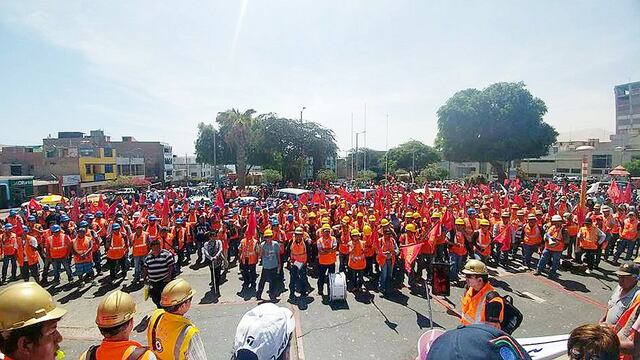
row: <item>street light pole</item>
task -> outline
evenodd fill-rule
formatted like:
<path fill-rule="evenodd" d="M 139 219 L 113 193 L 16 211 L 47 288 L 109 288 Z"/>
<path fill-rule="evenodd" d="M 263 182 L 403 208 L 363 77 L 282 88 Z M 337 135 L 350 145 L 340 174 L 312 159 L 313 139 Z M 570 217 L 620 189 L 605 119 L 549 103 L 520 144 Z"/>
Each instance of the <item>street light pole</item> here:
<path fill-rule="evenodd" d="M 307 108 L 303 106 L 300 112 L 300 121 L 301 125 L 303 121 L 303 111 Z"/>
<path fill-rule="evenodd" d="M 579 205 L 581 210 L 584 211 L 584 207 L 586 202 L 586 187 L 588 172 L 588 156 L 595 148 L 592 146 L 588 146 L 580 146 L 576 148 L 576 151 L 582 154 L 581 179 L 580 200 Z"/>
<path fill-rule="evenodd" d="M 214 185 L 217 185 L 217 149 L 216 142 L 217 132 L 214 128 L 213 145 L 214 149 L 213 153 L 214 171 Z"/>

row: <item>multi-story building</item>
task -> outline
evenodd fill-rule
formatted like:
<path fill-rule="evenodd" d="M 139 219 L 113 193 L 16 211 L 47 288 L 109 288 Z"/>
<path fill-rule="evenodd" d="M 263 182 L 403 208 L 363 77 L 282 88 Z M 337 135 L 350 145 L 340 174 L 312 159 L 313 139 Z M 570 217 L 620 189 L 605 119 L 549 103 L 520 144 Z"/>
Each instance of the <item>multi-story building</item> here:
<path fill-rule="evenodd" d="M 113 141 L 110 143 L 113 148 L 117 150 L 119 157 L 126 159 L 144 159 L 144 175 L 147 180 L 153 183 L 158 182 L 165 183 L 173 180 L 173 160 L 172 147 L 168 144 L 162 142 L 144 141 L 138 141 L 131 136 L 124 136 L 121 141 Z M 140 175 L 138 170 L 136 174 Z"/>
<path fill-rule="evenodd" d="M 92 130 L 87 137 L 81 132 L 59 132 L 57 138 L 50 137 L 43 139 L 43 151 L 44 157 L 42 173 L 47 174 L 61 183 L 64 192 L 68 195 L 73 191 L 77 194 L 93 192 L 102 187 L 108 186 L 109 181 L 117 179 L 116 156 L 116 150 L 112 148 L 109 137 L 101 130 Z"/>
<path fill-rule="evenodd" d="M 618 85 L 614 87 L 616 124 L 616 135 L 631 134 L 636 135 L 640 134 L 640 82 L 633 82 L 631 83 Z"/>
<path fill-rule="evenodd" d="M 174 181 L 181 181 L 191 179 L 211 179 L 214 175 L 214 167 L 211 165 L 197 162 L 195 156 L 178 156 L 174 155 L 173 157 Z M 222 174 L 220 171 L 218 175 Z"/>
<path fill-rule="evenodd" d="M 5 146 L 0 151 L 0 176 L 30 176 L 41 177 L 48 174 L 42 174 L 42 167 L 44 158 L 42 151 L 42 146 Z"/>

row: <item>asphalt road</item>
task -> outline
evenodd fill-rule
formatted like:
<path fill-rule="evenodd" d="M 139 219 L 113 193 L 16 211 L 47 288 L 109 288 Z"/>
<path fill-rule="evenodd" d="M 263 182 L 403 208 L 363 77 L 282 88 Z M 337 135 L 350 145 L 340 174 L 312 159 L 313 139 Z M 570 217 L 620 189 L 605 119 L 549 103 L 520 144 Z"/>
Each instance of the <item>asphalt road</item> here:
<path fill-rule="evenodd" d="M 412 294 L 406 287 L 387 298 L 382 298 L 376 293 L 355 297 L 349 292 L 347 302 L 335 304 L 323 303 L 322 299 L 314 290 L 308 301 L 308 307 L 303 310 L 287 302 L 288 292 L 282 294 L 277 304 L 293 309 L 297 324 L 291 359 L 414 359 L 417 353 L 417 341 L 420 335 L 429 328 L 428 303 L 422 290 Z M 577 272 L 560 271 L 560 280 L 553 281 L 541 276 L 534 276 L 529 272 L 492 271 L 492 282 L 502 294 L 510 294 L 525 317 L 522 325 L 515 333 L 515 337 L 526 337 L 565 334 L 583 323 L 596 322 L 606 308 L 606 303 L 617 282 L 613 266 L 603 261 L 602 270 L 588 276 Z M 241 287 L 236 268 L 230 270 L 221 288 L 222 297 L 215 303 L 209 291 L 209 272 L 207 268 L 198 269 L 184 268 L 183 277 L 193 285 L 197 292 L 192 307 L 188 315 L 201 330 L 207 353 L 209 359 L 230 359 L 235 329 L 242 315 L 257 304 L 256 299 L 244 298 L 237 294 Z M 144 302 L 141 287 L 131 287 L 126 282 L 115 287 L 86 287 L 82 292 L 65 286 L 66 277 L 62 275 L 63 284 L 50 290 L 58 302 L 70 311 L 59 323 L 64 339 L 62 347 L 69 359 L 77 359 L 81 352 L 100 341 L 101 337 L 94 323 L 97 305 L 101 296 L 117 287 L 131 293 L 138 303 L 137 326 L 133 337 L 146 344 L 144 325 L 140 320 L 155 309 L 152 301 Z M 451 296 L 433 298 L 433 325 L 449 329 L 455 327 L 459 321 L 453 314 L 459 307 L 463 289 L 453 287 Z M 315 287 L 315 278 L 310 283 Z"/>

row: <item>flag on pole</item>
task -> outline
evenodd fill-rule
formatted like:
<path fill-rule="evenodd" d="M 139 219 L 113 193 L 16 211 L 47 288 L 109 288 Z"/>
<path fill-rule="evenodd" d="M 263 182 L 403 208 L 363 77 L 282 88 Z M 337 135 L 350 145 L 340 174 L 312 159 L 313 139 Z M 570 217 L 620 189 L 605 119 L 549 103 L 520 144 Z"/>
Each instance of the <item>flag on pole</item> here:
<path fill-rule="evenodd" d="M 245 238 L 254 238 L 256 235 L 257 223 L 255 213 L 253 209 L 252 209 L 247 221 L 247 229 L 245 233 Z"/>
<path fill-rule="evenodd" d="M 415 260 L 419 254 L 423 244 L 421 243 L 416 243 L 408 246 L 404 246 L 400 248 L 402 256 L 404 259 L 405 270 L 410 274 L 412 270 L 412 265 Z"/>

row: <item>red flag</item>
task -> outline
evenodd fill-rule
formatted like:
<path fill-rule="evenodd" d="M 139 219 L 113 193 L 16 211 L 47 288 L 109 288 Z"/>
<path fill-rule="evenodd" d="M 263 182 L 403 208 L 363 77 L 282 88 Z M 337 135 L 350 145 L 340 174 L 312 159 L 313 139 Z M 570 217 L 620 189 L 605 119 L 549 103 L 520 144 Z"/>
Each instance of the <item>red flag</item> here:
<path fill-rule="evenodd" d="M 145 194 L 141 194 L 139 200 L 139 204 L 142 204 L 144 206 L 146 203 L 146 198 Z"/>
<path fill-rule="evenodd" d="M 103 198 L 102 193 L 99 198 L 98 205 L 97 204 L 97 209 L 102 212 L 103 212 L 103 214 L 107 211 L 107 207 Z"/>
<path fill-rule="evenodd" d="M 425 183 L 424 190 L 424 196 L 425 200 L 429 198 L 432 195 L 430 190 L 428 186 L 428 183 Z"/>
<path fill-rule="evenodd" d="M 298 198 L 298 203 L 302 205 L 304 205 L 309 201 L 309 197 L 308 193 L 302 193 Z"/>
<path fill-rule="evenodd" d="M 414 191 L 410 191 L 408 202 L 414 209 L 417 209 L 419 205 L 415 195 L 415 193 Z"/>
<path fill-rule="evenodd" d="M 615 203 L 619 203 L 620 198 L 621 194 L 616 181 L 614 181 L 616 180 L 612 181 L 607 193 L 610 199 Z"/>
<path fill-rule="evenodd" d="M 441 205 L 443 204 L 443 197 L 441 192 L 440 191 L 436 191 L 435 193 L 434 191 L 434 200 L 438 200 Z"/>
<path fill-rule="evenodd" d="M 106 218 L 109 218 L 113 216 L 115 214 L 117 205 L 119 203 L 119 199 L 117 199 L 113 201 L 113 202 L 104 214 L 105 219 Z"/>
<path fill-rule="evenodd" d="M 29 208 L 33 208 L 37 211 L 43 210 L 41 204 L 37 202 L 34 198 L 30 198 L 32 199 L 29 202 Z"/>
<path fill-rule="evenodd" d="M 247 221 L 247 229 L 245 233 L 245 238 L 252 238 L 256 236 L 257 223 L 255 214 L 253 209 L 252 209 Z"/>
<path fill-rule="evenodd" d="M 494 193 L 493 196 L 493 203 L 492 205 L 495 210 L 500 210 L 501 207 L 498 193 Z"/>
<path fill-rule="evenodd" d="M 315 192 L 312 199 L 312 203 L 315 204 L 320 204 L 322 203 L 322 199 L 320 194 L 319 192 Z M 358 191 L 357 191 L 358 193 L 360 192 Z"/>
<path fill-rule="evenodd" d="M 549 205 L 548 214 L 550 217 L 556 214 L 555 205 L 553 199 L 549 199 Z"/>
<path fill-rule="evenodd" d="M 23 221 L 22 216 L 18 215 L 16 217 L 16 221 L 17 223 L 15 229 L 15 233 L 17 236 L 21 236 L 24 232 L 23 227 Z"/>
<path fill-rule="evenodd" d="M 442 219 L 442 224 L 445 228 L 447 231 L 451 231 L 454 227 L 455 220 L 451 210 L 447 209 Z"/>
<path fill-rule="evenodd" d="M 412 269 L 412 265 L 415 260 L 419 254 L 423 244 L 421 243 L 418 243 L 407 246 L 404 246 L 400 248 L 403 259 L 404 257 L 405 269 L 407 273 L 411 273 Z"/>
<path fill-rule="evenodd" d="M 165 196 L 162 206 L 161 213 L 161 217 L 164 219 L 168 219 L 170 214 L 170 211 L 169 200 L 168 196 Z"/>
<path fill-rule="evenodd" d="M 484 184 L 480 184 L 479 186 L 481 190 L 482 190 L 485 195 L 490 195 L 491 191 L 489 186 Z"/>
<path fill-rule="evenodd" d="M 354 197 L 348 192 L 343 188 L 341 188 L 343 187 L 339 188 L 338 193 L 340 196 L 348 202 L 350 203 L 354 203 L 356 201 Z"/>
<path fill-rule="evenodd" d="M 508 196 L 505 195 L 505 196 L 502 203 L 502 209 L 508 211 L 509 207 L 509 200 Z"/>
<path fill-rule="evenodd" d="M 525 203 L 521 196 L 519 194 L 515 194 L 514 199 L 514 203 L 516 203 L 520 208 L 524 208 L 525 207 Z"/>
<path fill-rule="evenodd" d="M 631 203 L 632 197 L 631 187 L 631 183 L 629 181 L 626 186 L 621 198 L 621 203 L 627 203 L 627 204 Z"/>
<path fill-rule="evenodd" d="M 506 251 L 511 249 L 511 230 L 510 232 L 511 227 L 509 226 L 504 226 L 502 230 L 500 232 L 493 240 L 497 243 L 502 244 L 501 249 L 501 251 Z"/>
<path fill-rule="evenodd" d="M 576 208 L 576 214 L 578 225 L 581 226 L 584 224 L 584 221 L 586 217 L 584 210 L 585 209 L 581 206 L 579 204 Z"/>
<path fill-rule="evenodd" d="M 73 203 L 73 207 L 70 212 L 70 216 L 71 218 L 74 222 L 78 222 L 79 221 L 80 211 L 78 201 L 77 199 L 74 199 Z"/>
<path fill-rule="evenodd" d="M 224 198 L 221 189 L 218 189 L 216 194 L 216 198 L 215 205 L 216 206 L 221 209 L 224 208 Z"/>
<path fill-rule="evenodd" d="M 441 237 L 442 233 L 442 218 L 441 220 L 433 224 L 433 226 L 429 231 L 427 235 L 427 239 L 431 244 L 435 244 L 437 239 Z"/>
<path fill-rule="evenodd" d="M 535 205 L 537 203 L 538 199 L 538 190 L 536 189 L 535 188 L 532 194 L 531 193 L 530 201 L 532 205 Z"/>

